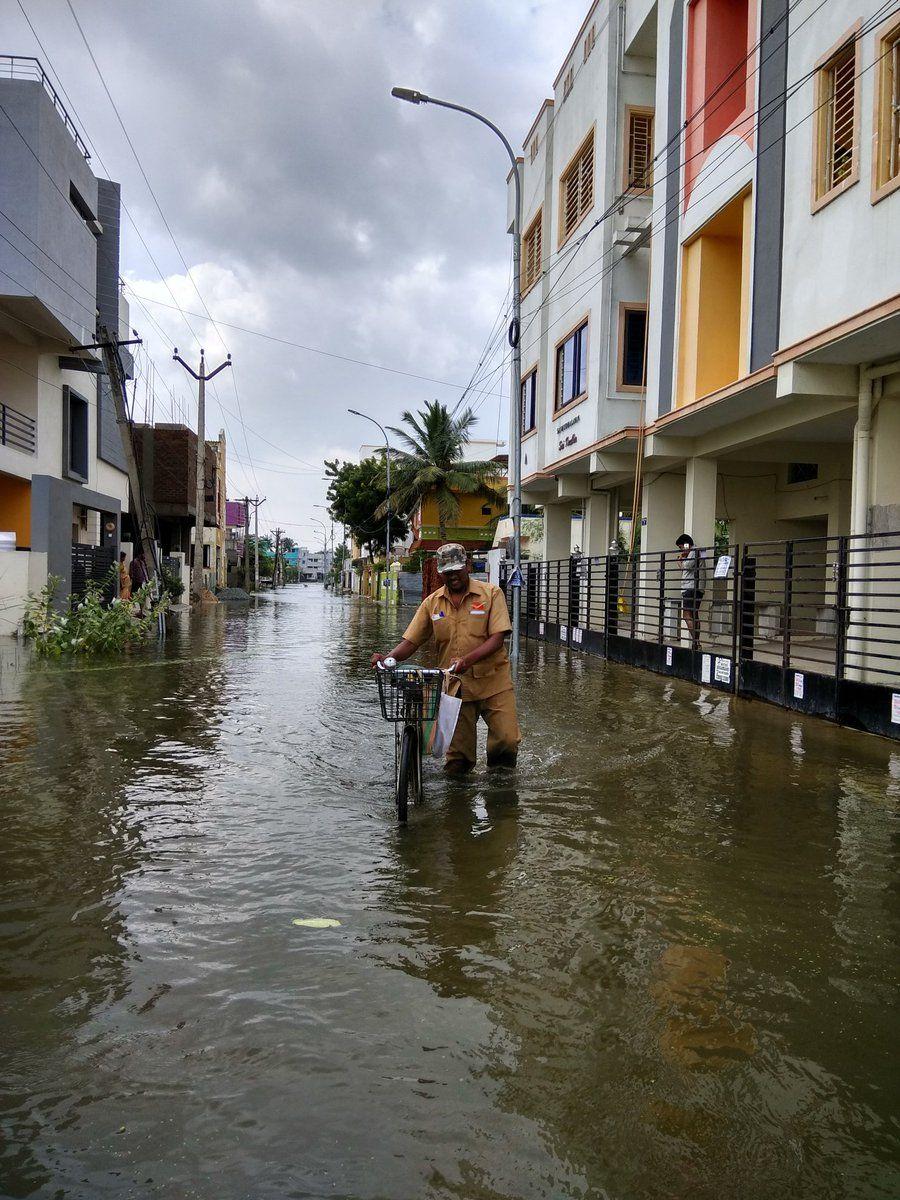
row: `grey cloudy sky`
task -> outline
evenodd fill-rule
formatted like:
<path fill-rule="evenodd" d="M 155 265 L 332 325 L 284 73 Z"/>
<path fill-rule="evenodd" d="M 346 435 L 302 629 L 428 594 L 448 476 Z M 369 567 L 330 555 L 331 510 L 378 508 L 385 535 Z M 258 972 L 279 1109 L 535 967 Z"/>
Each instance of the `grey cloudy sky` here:
<path fill-rule="evenodd" d="M 209 310 L 216 319 L 347 356 L 462 385 L 470 378 L 509 286 L 511 245 L 504 231 L 506 158 L 490 132 L 461 115 L 399 103 L 388 94 L 396 82 L 475 107 L 495 119 L 518 148 L 587 10 L 587 0 L 445 0 L 431 3 L 397 0 L 73 0 L 73 5 L 169 224 Z M 209 437 L 224 425 L 229 436 L 229 496 L 258 491 L 270 498 L 261 519 L 312 545 L 319 534 L 308 522 L 324 499 L 323 457 L 353 457 L 378 431 L 345 411 L 358 406 L 386 424 L 432 397 L 455 402 L 459 390 L 339 361 L 221 327 L 238 383 L 220 375 L 206 415 Z M 127 219 L 123 226 L 123 274 L 147 308 L 131 300 L 131 318 L 155 364 L 156 419 L 170 419 L 169 386 L 187 398 L 187 381 L 171 361 L 171 338 L 183 353 L 198 353 L 188 321 L 214 359 L 224 348 L 208 321 L 173 310 L 203 313 L 202 304 L 173 247 L 64 0 L 21 0 L 45 51 L 40 50 L 16 0 L 0 0 L 5 52 L 48 57 L 110 176 L 122 183 L 124 201 L 162 273 L 164 282 Z M 500 373 L 480 400 L 478 437 L 507 439 L 507 373 Z M 142 412 L 149 368 L 142 358 L 137 411 Z"/>

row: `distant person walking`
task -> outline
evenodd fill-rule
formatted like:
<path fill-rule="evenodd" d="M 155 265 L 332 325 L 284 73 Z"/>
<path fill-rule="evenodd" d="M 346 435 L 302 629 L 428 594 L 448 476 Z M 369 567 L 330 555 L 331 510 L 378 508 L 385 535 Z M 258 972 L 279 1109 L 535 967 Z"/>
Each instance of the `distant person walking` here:
<path fill-rule="evenodd" d="M 706 567 L 700 551 L 695 547 L 692 537 L 684 532 L 675 543 L 680 552 L 679 557 L 681 564 L 681 591 L 682 613 L 687 626 L 693 649 L 700 649 L 699 612 L 706 586 Z"/>
<path fill-rule="evenodd" d="M 129 574 L 133 593 L 136 593 L 142 586 L 148 582 L 149 576 L 147 568 L 143 549 L 138 549 L 133 558 L 129 568 Z"/>
<path fill-rule="evenodd" d="M 132 587 L 131 578 L 128 567 L 126 565 L 126 554 L 123 550 L 119 556 L 118 574 L 119 580 L 119 598 L 123 601 L 130 601 L 132 597 Z"/>

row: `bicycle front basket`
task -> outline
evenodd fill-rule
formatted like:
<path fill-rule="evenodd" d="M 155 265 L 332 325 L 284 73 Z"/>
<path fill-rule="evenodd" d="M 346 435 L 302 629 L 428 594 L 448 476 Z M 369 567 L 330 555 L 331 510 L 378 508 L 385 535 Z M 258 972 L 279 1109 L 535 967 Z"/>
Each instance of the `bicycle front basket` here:
<path fill-rule="evenodd" d="M 429 721 L 435 718 L 440 702 L 444 674 L 438 670 L 413 668 L 391 668 L 376 670 L 382 714 L 386 720 L 395 722 L 418 721 Z"/>

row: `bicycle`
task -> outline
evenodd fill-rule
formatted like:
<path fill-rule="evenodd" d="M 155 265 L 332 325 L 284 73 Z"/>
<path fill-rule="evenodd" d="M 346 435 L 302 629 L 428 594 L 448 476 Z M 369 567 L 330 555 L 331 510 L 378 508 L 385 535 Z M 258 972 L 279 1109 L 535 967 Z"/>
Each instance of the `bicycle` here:
<path fill-rule="evenodd" d="M 395 791 L 398 821 L 404 824 L 407 820 L 409 797 L 412 793 L 413 803 L 421 803 L 423 796 L 423 782 L 422 767 L 424 731 L 423 722 L 436 720 L 443 687 L 443 671 L 435 669 L 378 665 L 376 669 L 382 716 L 395 724 Z"/>

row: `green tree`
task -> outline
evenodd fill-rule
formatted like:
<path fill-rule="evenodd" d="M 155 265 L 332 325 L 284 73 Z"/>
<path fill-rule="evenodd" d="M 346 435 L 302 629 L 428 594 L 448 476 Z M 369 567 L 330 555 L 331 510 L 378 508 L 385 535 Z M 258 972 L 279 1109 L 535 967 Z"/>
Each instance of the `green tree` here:
<path fill-rule="evenodd" d="M 488 502 L 506 508 L 506 491 L 498 483 L 505 473 L 503 465 L 493 461 L 464 461 L 464 451 L 477 417 L 469 407 L 456 417 L 442 404 L 436 400 L 427 403 L 422 411 L 415 415 L 405 410 L 402 415 L 403 428 L 389 427 L 405 446 L 392 452 L 392 488 L 398 510 L 409 517 L 426 498 L 433 496 L 437 503 L 441 542 L 447 539 L 447 527 L 459 523 L 460 494 L 478 495 Z M 381 505 L 377 515 L 381 516 L 385 506 Z"/>
<path fill-rule="evenodd" d="M 349 462 L 325 461 L 325 472 L 330 481 L 327 497 L 330 514 L 336 522 L 342 522 L 359 545 L 367 548 L 373 557 L 383 552 L 386 537 L 387 497 L 384 465 L 372 457 L 357 464 Z M 408 534 L 408 522 L 399 514 L 392 494 L 391 537 L 392 543 L 403 540 Z"/>

